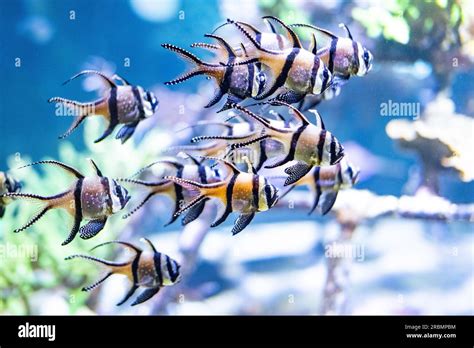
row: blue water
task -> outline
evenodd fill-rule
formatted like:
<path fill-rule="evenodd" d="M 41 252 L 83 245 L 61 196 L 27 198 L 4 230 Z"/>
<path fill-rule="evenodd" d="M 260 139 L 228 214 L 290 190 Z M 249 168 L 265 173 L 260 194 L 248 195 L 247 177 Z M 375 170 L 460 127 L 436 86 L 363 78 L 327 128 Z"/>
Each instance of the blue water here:
<path fill-rule="evenodd" d="M 128 1 L 95 0 L 15 1 L 3 1 L 0 18 L 0 32 L 1 52 L 0 73 L 2 85 L 0 96 L 0 169 L 5 167 L 7 157 L 16 153 L 27 155 L 36 160 L 46 156 L 57 157 L 58 141 L 57 136 L 68 128 L 71 119 L 54 117 L 54 106 L 47 103 L 47 99 L 53 96 L 70 96 L 78 100 L 90 100 L 93 94 L 84 92 L 80 82 L 76 81 L 66 86 L 61 86 L 62 82 L 82 69 L 93 55 L 114 63 L 118 72 L 131 81 L 147 87 L 173 78 L 185 68 L 184 63 L 159 46 L 167 41 L 187 48 L 193 42 L 202 39 L 202 35 L 210 31 L 223 20 L 219 12 L 217 1 L 178 1 L 180 9 L 185 11 L 187 20 L 179 20 L 176 16 L 164 22 L 153 22 L 145 21 L 134 13 Z M 399 175 L 386 175 L 379 173 L 360 184 L 359 188 L 369 188 L 380 194 L 401 194 L 407 179 L 407 170 L 418 162 L 414 156 L 400 152 L 385 133 L 385 126 L 391 119 L 380 117 L 380 103 L 389 100 L 420 101 L 420 87 L 429 88 L 434 84 L 432 78 L 403 84 L 386 71 L 387 67 L 377 65 L 377 52 L 373 52 L 375 57 L 375 68 L 367 77 L 351 79 L 338 98 L 322 105 L 319 109 L 325 120 L 326 126 L 344 141 L 355 141 L 375 155 L 396 161 L 401 166 Z M 459 73 L 454 80 L 453 90 L 458 112 L 468 113 L 468 91 L 474 90 L 474 72 Z M 447 177 L 443 182 L 443 194 L 457 202 L 467 202 L 471 197 L 465 193 L 474 191 L 474 185 L 459 183 L 456 179 Z M 51 38 L 43 42 L 37 40 L 28 28 L 31 18 L 41 18 L 47 23 L 46 28 L 41 26 L 37 31 L 51 29 Z M 183 92 L 194 90 L 199 80 L 172 87 Z M 83 148 L 80 129 L 77 134 L 68 139 L 79 148 Z M 70 10 L 75 11 L 76 20 L 69 20 Z M 126 58 L 130 59 L 131 67 L 124 67 L 123 63 Z M 21 67 L 15 67 L 16 58 L 21 58 Z M 163 117 L 172 117 L 172 115 L 157 115 Z"/>

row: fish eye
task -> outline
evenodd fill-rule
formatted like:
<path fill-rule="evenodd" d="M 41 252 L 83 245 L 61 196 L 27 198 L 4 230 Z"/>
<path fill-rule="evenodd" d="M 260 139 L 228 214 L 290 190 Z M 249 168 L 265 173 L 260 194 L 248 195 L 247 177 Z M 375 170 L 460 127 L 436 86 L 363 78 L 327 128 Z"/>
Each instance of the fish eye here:
<path fill-rule="evenodd" d="M 364 61 L 367 66 L 369 63 L 369 52 L 366 50 L 365 49 L 363 56 Z"/>

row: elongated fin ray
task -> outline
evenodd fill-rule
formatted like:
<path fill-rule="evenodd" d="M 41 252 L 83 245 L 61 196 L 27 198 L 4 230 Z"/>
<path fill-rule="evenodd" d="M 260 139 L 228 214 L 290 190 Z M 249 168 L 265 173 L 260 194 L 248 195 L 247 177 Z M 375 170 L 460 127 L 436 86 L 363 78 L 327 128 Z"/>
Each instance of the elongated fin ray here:
<path fill-rule="evenodd" d="M 272 16 L 264 16 L 263 19 L 266 19 L 275 21 L 281 25 L 285 30 L 290 41 L 294 49 L 295 48 L 299 48 L 301 49 L 302 47 L 301 43 L 298 37 L 294 31 L 281 20 L 279 18 Z"/>
<path fill-rule="evenodd" d="M 55 166 L 57 166 L 65 170 L 76 177 L 76 178 L 80 179 L 84 178 L 84 175 L 72 167 L 65 164 L 61 162 L 53 160 L 42 160 L 25 165 L 19 168 L 20 169 L 31 166 L 39 164 L 49 164 Z"/>
<path fill-rule="evenodd" d="M 101 72 L 93 70 L 83 70 L 69 79 L 64 82 L 63 85 L 64 85 L 77 78 L 83 75 L 89 75 L 93 74 L 97 75 L 103 79 L 110 87 L 111 88 L 117 88 L 117 86 L 114 81 L 111 80 L 111 79 Z"/>

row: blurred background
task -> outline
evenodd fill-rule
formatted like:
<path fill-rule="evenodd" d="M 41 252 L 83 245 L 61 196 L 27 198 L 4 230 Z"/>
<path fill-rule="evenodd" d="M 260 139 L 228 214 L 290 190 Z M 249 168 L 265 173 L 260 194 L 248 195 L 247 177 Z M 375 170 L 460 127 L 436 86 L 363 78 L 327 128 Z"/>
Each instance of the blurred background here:
<path fill-rule="evenodd" d="M 160 46 L 164 42 L 187 48 L 229 18 L 248 22 L 264 30 L 260 16 L 272 14 L 289 23 L 311 23 L 343 36 L 339 23 L 347 23 L 355 40 L 368 47 L 374 56 L 374 67 L 368 76 L 351 78 L 338 97 L 317 106 L 328 128 L 343 142 L 352 161 L 361 169 L 361 179 L 355 189 L 340 193 L 333 212 L 326 216 L 308 215 L 309 205 L 305 191 L 299 189 L 286 201 L 265 214 L 259 214 L 244 232 L 233 238 L 230 233 L 233 219 L 209 231 L 206 216 L 183 229 L 179 223 L 163 228 L 170 216 L 170 201 L 159 197 L 131 219 L 112 218 L 103 232 L 91 241 L 76 240 L 67 247 L 61 247 L 69 222 L 62 213 L 52 212 L 29 230 L 16 235 L 12 231 L 28 220 L 35 209 L 34 204 L 13 202 L 0 222 L 0 314 L 470 314 L 474 314 L 474 242 L 473 238 L 474 156 L 474 3 L 468 0 L 409 1 L 405 0 L 314 1 L 306 0 L 198 0 L 103 0 L 63 1 L 3 0 L 0 4 L 0 74 L 3 85 L 0 95 L 0 169 L 24 181 L 23 191 L 47 195 L 59 192 L 70 184 L 70 179 L 56 168 L 17 168 L 23 164 L 43 159 L 56 159 L 90 173 L 86 158 L 93 157 L 103 172 L 112 177 L 127 177 L 158 158 L 161 150 L 172 144 L 188 142 L 191 133 L 176 131 L 200 119 L 223 119 L 212 109 L 202 109 L 213 94 L 214 85 L 204 78 L 196 78 L 178 86 L 166 87 L 162 84 L 186 70 L 188 65 Z M 48 98 L 56 95 L 84 101 L 96 98 L 97 80 L 87 78 L 61 87 L 61 83 L 83 69 L 97 69 L 109 74 L 117 73 L 133 83 L 154 91 L 160 103 L 157 113 L 138 127 L 136 137 L 123 145 L 111 137 L 99 144 L 92 143 L 104 127 L 100 120 L 89 119 L 67 140 L 56 139 L 69 127 L 71 119 L 56 117 Z M 90 294 L 79 290 L 99 277 L 98 268 L 88 262 L 63 260 L 66 255 L 86 252 L 98 243 L 118 238 L 137 242 L 145 235 L 154 241 L 158 249 L 186 264 L 186 278 L 179 286 L 161 291 L 157 297 L 135 308 L 114 306 L 129 287 L 125 280 L 114 276 Z M 381 115 L 382 104 L 390 102 L 420 105 L 421 119 Z M 110 258 L 119 257 L 116 248 L 105 248 L 99 255 Z M 224 32 L 236 42 L 243 39 L 230 28 Z M 331 255 L 331 246 L 340 246 L 341 254 Z M 195 51 L 202 58 L 211 57 L 204 51 Z"/>

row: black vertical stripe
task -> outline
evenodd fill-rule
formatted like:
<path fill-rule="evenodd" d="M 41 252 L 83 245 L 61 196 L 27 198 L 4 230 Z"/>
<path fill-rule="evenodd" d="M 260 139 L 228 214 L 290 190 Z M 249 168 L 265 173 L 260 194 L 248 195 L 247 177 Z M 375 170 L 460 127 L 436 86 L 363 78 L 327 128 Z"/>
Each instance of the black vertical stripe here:
<path fill-rule="evenodd" d="M 139 283 L 138 274 L 139 262 L 141 255 L 141 251 L 137 251 L 137 254 L 135 258 L 132 263 L 131 268 L 132 275 L 133 279 L 133 281 L 135 285 Z"/>
<path fill-rule="evenodd" d="M 76 184 L 74 192 L 75 214 L 75 221 L 81 221 L 83 217 L 82 206 L 82 201 L 81 197 L 83 184 L 83 179 L 78 179 L 77 183 Z"/>
<path fill-rule="evenodd" d="M 273 86 L 263 95 L 258 98 L 259 99 L 263 99 L 271 95 L 280 87 L 284 85 L 288 77 L 289 72 L 292 67 L 294 61 L 300 50 L 300 49 L 296 48 L 295 47 L 287 57 L 285 61 L 285 63 Z"/>
<path fill-rule="evenodd" d="M 224 76 L 220 86 L 219 86 L 221 94 L 224 95 L 222 94 L 228 93 L 229 89 L 230 89 L 233 71 L 234 67 L 230 65 L 234 63 L 235 58 L 234 57 L 230 57 L 227 63 L 228 65 L 225 70 Z"/>
<path fill-rule="evenodd" d="M 138 106 L 139 114 L 139 118 L 145 118 L 145 115 L 143 106 L 140 94 L 138 89 L 136 86 L 132 86 L 132 91 L 136 100 Z"/>
<path fill-rule="evenodd" d="M 293 160 L 295 155 L 296 149 L 298 143 L 299 137 L 300 137 L 302 133 L 308 125 L 306 124 L 304 124 L 296 130 L 296 131 L 293 135 L 291 141 L 290 149 L 288 154 L 287 156 L 287 160 L 289 161 Z"/>
<path fill-rule="evenodd" d="M 175 214 L 180 208 L 180 204 L 184 201 L 183 188 L 179 185 L 175 183 L 174 185 L 175 187 L 176 200 L 175 204 Z M 184 168 L 185 167 L 181 166 L 179 167 L 178 167 L 176 176 L 179 178 L 182 178 L 183 176 L 183 172 Z"/>
<path fill-rule="evenodd" d="M 155 252 L 153 257 L 154 261 L 154 265 L 156 274 L 158 278 L 158 283 L 160 286 L 163 285 L 163 275 L 161 269 L 161 253 L 159 252 Z"/>
<path fill-rule="evenodd" d="M 259 176 L 257 175 L 253 175 L 252 182 L 252 189 L 253 207 L 257 209 L 258 209 L 259 205 Z"/>
<path fill-rule="evenodd" d="M 360 64 L 358 54 L 358 46 L 356 41 L 352 41 L 353 52 L 354 64 L 355 65 L 354 68 L 356 73 L 358 72 Z"/>
<path fill-rule="evenodd" d="M 330 48 L 329 53 L 328 69 L 332 74 L 334 71 L 334 61 L 337 48 L 337 44 L 338 40 L 339 39 L 336 38 L 332 39 Z"/>
<path fill-rule="evenodd" d="M 239 174 L 234 174 L 230 180 L 230 181 L 227 187 L 226 194 L 226 210 L 224 214 L 224 215 L 227 214 L 228 215 L 232 210 L 233 191 L 235 183 Z"/>
<path fill-rule="evenodd" d="M 331 134 L 330 151 L 330 164 L 333 164 L 336 158 L 336 144 L 335 139 L 333 134 Z"/>
<path fill-rule="evenodd" d="M 206 184 L 208 183 L 206 171 L 206 167 L 202 165 L 198 165 L 198 172 L 200 180 L 201 183 Z"/>
<path fill-rule="evenodd" d="M 322 162 L 323 156 L 324 145 L 326 137 L 326 130 L 324 129 L 322 129 L 320 134 L 319 141 L 317 146 L 318 154 L 318 158 L 320 164 Z"/>
<path fill-rule="evenodd" d="M 315 55 L 313 60 L 313 64 L 311 72 L 310 86 L 312 90 L 313 89 L 315 85 L 316 81 L 317 73 L 319 69 L 320 64 L 320 60 L 318 56 Z"/>
<path fill-rule="evenodd" d="M 110 125 L 114 125 L 119 123 L 118 115 L 117 98 L 117 88 L 111 88 L 110 91 L 110 96 L 108 101 L 108 105 L 110 116 Z"/>
<path fill-rule="evenodd" d="M 171 263 L 171 260 L 169 256 L 167 254 L 166 257 L 166 265 L 169 276 L 171 281 L 174 282 L 177 276 L 173 271 Z"/>
<path fill-rule="evenodd" d="M 265 177 L 264 184 L 264 190 L 265 194 L 266 202 L 267 207 L 270 208 L 272 203 L 272 200 L 271 187 L 269 184 L 267 179 Z"/>

